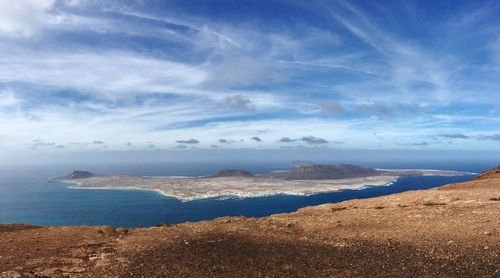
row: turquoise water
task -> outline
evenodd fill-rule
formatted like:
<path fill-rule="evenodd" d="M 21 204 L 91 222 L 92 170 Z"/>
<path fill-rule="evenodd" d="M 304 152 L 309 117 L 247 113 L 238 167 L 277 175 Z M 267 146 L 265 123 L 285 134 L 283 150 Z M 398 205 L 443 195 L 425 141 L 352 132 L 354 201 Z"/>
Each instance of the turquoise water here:
<path fill-rule="evenodd" d="M 324 193 L 308 196 L 292 196 L 282 195 L 242 199 L 233 198 L 209 199 L 182 202 L 174 198 L 165 197 L 155 192 L 135 190 L 103 190 L 71 189 L 67 185 L 47 183 L 47 179 L 64 174 L 71 169 L 77 169 L 72 166 L 42 168 L 33 167 L 28 170 L 4 169 L 0 173 L 0 223 L 26 223 L 38 225 L 106 225 L 127 227 L 152 226 L 163 222 L 172 223 L 207 220 L 223 216 L 246 216 L 255 217 L 286 212 L 291 212 L 303 207 L 352 199 L 374 197 L 409 190 L 430 188 L 453 182 L 472 180 L 473 174 L 453 177 L 442 177 L 438 176 L 401 178 L 390 186 L 370 187 L 360 190 L 345 190 L 340 192 Z M 154 175 L 204 175 L 220 169 L 221 165 L 203 165 L 169 167 L 166 171 L 164 166 L 142 165 L 141 167 L 130 165 L 100 166 L 101 171 L 96 172 Z M 240 165 L 255 172 L 284 169 L 286 165 L 271 165 Z M 459 169 L 477 172 L 481 170 L 476 165 Z M 84 168 L 94 171 L 96 169 Z"/>

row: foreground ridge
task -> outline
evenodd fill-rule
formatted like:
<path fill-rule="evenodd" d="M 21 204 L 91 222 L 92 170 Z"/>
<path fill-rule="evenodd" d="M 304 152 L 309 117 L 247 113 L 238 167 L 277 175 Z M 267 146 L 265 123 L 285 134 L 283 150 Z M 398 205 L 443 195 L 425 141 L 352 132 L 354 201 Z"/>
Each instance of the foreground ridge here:
<path fill-rule="evenodd" d="M 500 277 L 500 174 L 494 169 L 474 181 L 362 200 L 356 200 L 305 208 L 295 213 L 274 215 L 262 218 L 224 217 L 211 221 L 147 228 L 130 229 L 106 227 L 40 227 L 25 225 L 0 225 L 0 277 L 294 277 Z"/>

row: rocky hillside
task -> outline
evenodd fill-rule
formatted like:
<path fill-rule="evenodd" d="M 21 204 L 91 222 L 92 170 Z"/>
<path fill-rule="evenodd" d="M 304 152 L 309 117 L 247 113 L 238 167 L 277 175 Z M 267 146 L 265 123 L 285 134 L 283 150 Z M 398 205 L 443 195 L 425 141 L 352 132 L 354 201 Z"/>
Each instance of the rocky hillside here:
<path fill-rule="evenodd" d="M 376 170 L 349 164 L 331 165 L 315 164 L 317 165 L 303 165 L 296 168 L 290 171 L 284 172 L 276 172 L 264 175 L 264 176 L 268 177 L 285 179 L 294 180 L 308 180 L 339 179 L 363 177 L 378 175 L 380 172 Z"/>
<path fill-rule="evenodd" d="M 92 173 L 87 171 L 76 170 L 71 173 L 61 178 L 63 179 L 72 180 L 77 179 L 81 179 L 88 178 L 96 176 L 96 175 Z"/>
<path fill-rule="evenodd" d="M 213 177 L 219 178 L 220 177 L 253 177 L 254 175 L 248 171 L 244 170 L 234 169 L 224 169 L 226 170 L 221 170 L 212 176 Z"/>
<path fill-rule="evenodd" d="M 489 179 L 496 178 L 500 178 L 500 166 L 497 166 L 497 167 L 490 170 L 486 171 L 482 173 L 476 177 L 476 180 Z"/>
<path fill-rule="evenodd" d="M 23 225 L 0 225 L 0 277 L 374 277 L 500 277 L 500 177 L 492 177 L 459 184 L 453 184 L 434 189 L 413 191 L 375 198 L 304 208 L 295 213 L 275 215 L 261 218 L 227 217 L 209 221 L 145 228 L 130 229 L 106 227 L 39 227 Z"/>

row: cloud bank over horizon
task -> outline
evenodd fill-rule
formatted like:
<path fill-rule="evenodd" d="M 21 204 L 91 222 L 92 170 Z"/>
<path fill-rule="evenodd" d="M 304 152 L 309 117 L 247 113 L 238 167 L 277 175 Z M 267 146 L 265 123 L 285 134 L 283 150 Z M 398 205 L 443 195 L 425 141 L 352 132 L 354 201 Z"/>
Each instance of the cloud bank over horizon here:
<path fill-rule="evenodd" d="M 403 1 L 386 5 L 370 1 L 261 1 L 143 1 L 35 0 L 13 1 L 0 0 L 0 150 L 4 153 L 168 150 L 173 149 L 271 149 L 290 148 L 472 150 L 500 150 L 500 70 L 500 4 L 496 1 Z"/>

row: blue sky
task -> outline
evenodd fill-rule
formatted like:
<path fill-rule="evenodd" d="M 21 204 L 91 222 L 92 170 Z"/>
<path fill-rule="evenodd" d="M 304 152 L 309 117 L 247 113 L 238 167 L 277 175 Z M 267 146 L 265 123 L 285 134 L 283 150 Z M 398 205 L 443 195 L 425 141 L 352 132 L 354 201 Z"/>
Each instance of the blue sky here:
<path fill-rule="evenodd" d="M 300 148 L 446 150 L 500 150 L 500 3 L 496 1 L 375 1 L 164 1 L 30 0 L 16 1 L 0 0 L 0 149 L 3 153 L 108 151 L 190 149 L 293 149 Z"/>

